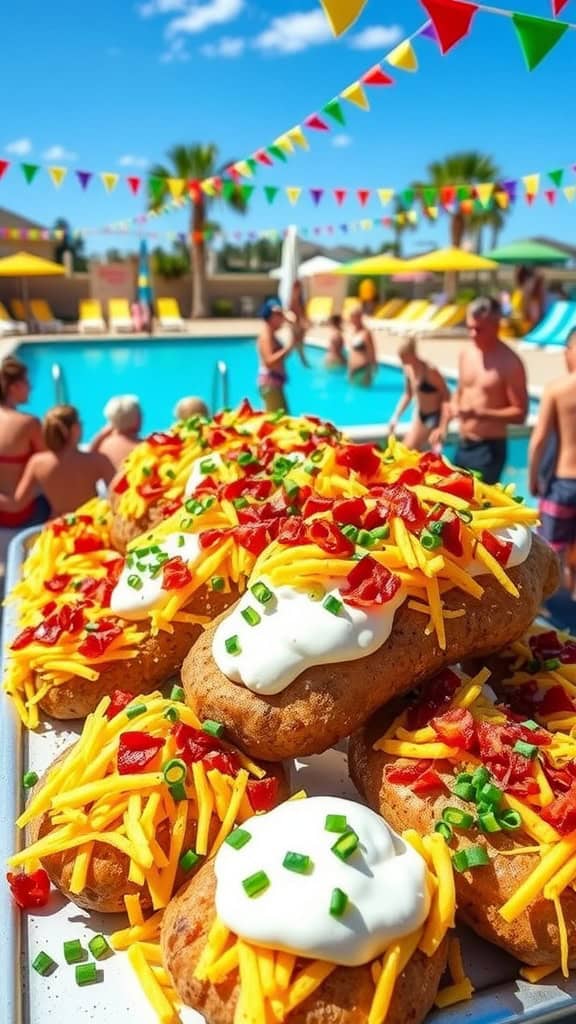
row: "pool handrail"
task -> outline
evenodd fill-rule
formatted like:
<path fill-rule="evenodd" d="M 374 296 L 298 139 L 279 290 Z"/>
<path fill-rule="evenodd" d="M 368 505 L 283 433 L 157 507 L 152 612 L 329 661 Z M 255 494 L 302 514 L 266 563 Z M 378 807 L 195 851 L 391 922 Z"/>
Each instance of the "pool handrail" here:
<path fill-rule="evenodd" d="M 215 413 L 219 409 L 228 407 L 229 401 L 229 373 L 227 363 L 223 360 L 217 360 L 214 366 L 212 392 L 212 412 Z M 219 385 L 221 385 L 221 389 L 222 405 L 219 404 Z"/>

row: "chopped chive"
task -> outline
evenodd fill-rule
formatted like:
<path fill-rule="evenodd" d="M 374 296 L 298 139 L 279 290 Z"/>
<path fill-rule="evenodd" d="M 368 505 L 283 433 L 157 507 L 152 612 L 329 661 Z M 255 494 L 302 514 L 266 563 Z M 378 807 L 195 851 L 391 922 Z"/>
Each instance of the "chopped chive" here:
<path fill-rule="evenodd" d="M 356 543 L 358 539 L 359 533 L 358 528 L 352 524 L 347 524 L 341 527 L 341 531 L 352 543 Z"/>
<path fill-rule="evenodd" d="M 163 776 L 166 783 L 171 787 L 185 782 L 187 771 L 187 765 L 181 758 L 172 758 L 162 767 Z"/>
<path fill-rule="evenodd" d="M 343 606 L 343 602 L 339 600 L 332 595 L 328 595 L 323 602 L 323 606 L 327 611 L 336 616 L 339 614 Z"/>
<path fill-rule="evenodd" d="M 164 713 L 163 717 L 174 723 L 174 722 L 179 721 L 180 717 L 178 710 L 176 708 L 170 707 Z"/>
<path fill-rule="evenodd" d="M 146 547 L 135 549 L 134 553 L 137 558 L 143 557 L 149 554 L 150 550 L 150 546 Z"/>
<path fill-rule="evenodd" d="M 175 471 L 171 469 L 167 469 L 165 472 L 166 477 L 167 477 L 172 480 L 175 479 L 176 475 Z"/>
<path fill-rule="evenodd" d="M 152 471 L 151 467 L 145 465 L 142 469 L 142 474 L 144 477 L 148 477 L 151 475 Z"/>
<path fill-rule="evenodd" d="M 225 586 L 225 581 L 224 577 L 220 576 L 214 576 L 211 580 L 211 589 L 214 591 L 223 591 Z"/>
<path fill-rule="evenodd" d="M 330 915 L 336 918 L 339 918 L 343 916 L 347 908 L 348 902 L 348 895 L 338 888 L 332 890 L 329 911 Z"/>
<path fill-rule="evenodd" d="M 75 525 L 77 521 L 77 519 L 75 515 L 69 515 L 65 516 L 65 521 L 67 525 Z"/>
<path fill-rule="evenodd" d="M 29 789 L 33 787 L 38 781 L 38 776 L 36 772 L 30 770 L 23 774 L 22 785 L 24 789 Z"/>
<path fill-rule="evenodd" d="M 324 456 L 324 450 L 317 450 L 311 453 L 310 458 L 313 463 L 320 463 Z"/>
<path fill-rule="evenodd" d="M 217 738 L 221 738 L 224 734 L 225 728 L 223 724 L 213 720 L 208 719 L 202 722 L 202 730 L 206 733 Z"/>
<path fill-rule="evenodd" d="M 433 550 L 441 546 L 442 542 L 440 537 L 427 530 L 423 530 L 420 535 L 420 545 L 426 550 Z"/>
<path fill-rule="evenodd" d="M 242 496 L 237 498 L 233 499 L 232 503 L 235 509 L 240 510 L 247 507 L 249 503 L 247 498 Z"/>
<path fill-rule="evenodd" d="M 85 959 L 86 953 L 79 940 L 76 939 L 63 942 L 63 953 L 67 964 L 71 964 L 76 963 Z"/>
<path fill-rule="evenodd" d="M 262 604 L 268 603 L 273 598 L 273 593 L 262 581 L 258 581 L 250 587 L 251 592 L 258 602 Z"/>
<path fill-rule="evenodd" d="M 300 429 L 298 432 L 302 440 L 307 441 L 310 439 L 311 435 L 311 431 L 306 429 Z"/>
<path fill-rule="evenodd" d="M 283 865 L 286 869 L 300 874 L 304 874 L 308 873 L 312 865 L 311 859 L 308 855 L 290 851 L 288 851 L 283 860 Z"/>
<path fill-rule="evenodd" d="M 485 783 L 489 782 L 490 778 L 490 772 L 483 766 L 482 766 L 475 770 L 472 776 L 472 782 L 476 789 L 480 789 Z"/>
<path fill-rule="evenodd" d="M 178 538 L 178 547 L 180 548 L 184 546 L 185 544 L 185 538 L 183 535 L 179 535 Z"/>
<path fill-rule="evenodd" d="M 170 700 L 176 701 L 183 702 L 185 698 L 185 692 L 183 688 L 179 685 L 174 685 L 170 693 Z"/>
<path fill-rule="evenodd" d="M 35 958 L 32 963 L 32 968 L 38 973 L 43 976 L 46 976 L 52 973 L 57 967 L 57 963 L 45 952 L 41 951 Z"/>
<path fill-rule="evenodd" d="M 390 535 L 390 527 L 386 524 L 383 525 L 375 528 L 370 531 L 372 537 L 375 542 L 381 540 L 388 539 Z"/>
<path fill-rule="evenodd" d="M 242 881 L 242 885 L 247 895 L 251 898 L 258 896 L 268 888 L 270 884 L 270 880 L 264 871 L 260 870 L 249 876 Z"/>
<path fill-rule="evenodd" d="M 186 789 L 182 782 L 178 782 L 169 786 L 169 790 L 172 797 L 175 802 L 180 802 L 187 799 Z"/>
<path fill-rule="evenodd" d="M 499 816 L 499 821 L 503 829 L 508 830 L 515 830 L 521 827 L 522 821 L 520 813 L 515 810 L 507 810 Z"/>
<path fill-rule="evenodd" d="M 237 635 L 233 635 L 225 639 L 225 648 L 227 653 L 233 655 L 237 655 L 241 653 L 241 647 L 239 639 Z"/>
<path fill-rule="evenodd" d="M 434 831 L 441 835 L 444 839 L 447 844 L 450 844 L 453 838 L 453 831 L 450 825 L 446 822 L 442 820 L 437 822 L 434 827 Z"/>
<path fill-rule="evenodd" d="M 473 781 L 473 774 L 466 772 L 462 772 L 457 774 L 456 781 L 458 783 L 469 783 Z"/>
<path fill-rule="evenodd" d="M 259 613 L 255 609 L 249 606 L 241 610 L 241 615 L 244 620 L 252 627 L 258 625 L 261 621 L 261 617 Z"/>
<path fill-rule="evenodd" d="M 541 668 L 541 662 L 537 659 L 532 659 L 528 661 L 526 666 L 526 670 L 531 673 L 538 672 Z"/>
<path fill-rule="evenodd" d="M 428 528 L 429 532 L 437 536 L 441 536 L 445 525 L 445 522 L 442 520 L 437 520 L 429 523 Z"/>
<path fill-rule="evenodd" d="M 331 848 L 332 852 L 340 859 L 344 861 L 348 860 L 355 852 L 358 848 L 359 844 L 359 838 L 354 831 L 349 830 L 338 838 Z"/>
<path fill-rule="evenodd" d="M 187 872 L 193 868 L 201 860 L 201 856 L 192 849 L 188 849 L 180 858 L 179 863 L 182 870 Z"/>
<path fill-rule="evenodd" d="M 528 719 L 520 723 L 523 727 L 532 731 L 536 731 L 540 728 L 538 724 L 534 720 Z"/>
<path fill-rule="evenodd" d="M 302 466 L 303 470 L 309 475 L 316 475 L 319 471 L 318 467 L 310 460 L 306 460 Z"/>
<path fill-rule="evenodd" d="M 128 719 L 132 719 L 146 712 L 148 707 L 143 703 L 139 703 L 131 706 L 126 709 L 126 715 Z"/>
<path fill-rule="evenodd" d="M 284 480 L 284 489 L 287 495 L 291 500 L 297 497 L 300 491 L 299 485 L 293 481 L 289 480 Z"/>
<path fill-rule="evenodd" d="M 470 782 L 459 782 L 457 781 L 453 789 L 453 793 L 465 801 L 475 801 L 476 795 L 476 791 L 474 785 Z"/>
<path fill-rule="evenodd" d="M 93 983 L 97 980 L 97 968 L 95 963 L 91 962 L 89 963 L 77 965 L 75 969 L 75 977 L 77 985 L 82 986 Z"/>
<path fill-rule="evenodd" d="M 468 524 L 468 523 L 472 522 L 473 517 L 471 512 L 467 510 L 458 510 L 457 514 L 461 521 Z M 488 507 L 490 507 L 490 503 L 488 503 Z"/>
<path fill-rule="evenodd" d="M 193 522 L 192 518 L 190 516 L 186 516 L 181 518 L 179 526 L 183 529 L 187 529 L 191 527 Z"/>
<path fill-rule="evenodd" d="M 357 542 L 359 546 L 366 547 L 370 547 L 372 543 L 372 537 L 371 532 L 365 529 L 360 529 L 357 536 Z"/>
<path fill-rule="evenodd" d="M 451 826 L 465 830 L 470 829 L 474 822 L 474 818 L 473 815 L 458 808 L 448 807 L 442 811 L 442 820 Z"/>
<path fill-rule="evenodd" d="M 212 460 L 202 460 L 199 467 L 202 475 L 208 475 L 216 470 L 216 463 Z"/>
<path fill-rule="evenodd" d="M 133 589 L 138 590 L 142 589 L 143 583 L 141 577 L 135 574 L 128 575 L 127 582 L 128 586 Z"/>
<path fill-rule="evenodd" d="M 347 823 L 347 819 L 345 815 L 335 814 L 327 814 L 325 821 L 325 830 L 334 833 L 342 833 L 346 832 L 348 827 Z"/>
<path fill-rule="evenodd" d="M 252 837 L 251 833 L 244 829 L 237 827 L 229 834 L 225 841 L 227 845 L 231 846 L 234 850 L 239 850 L 245 846 L 250 841 Z"/>
<path fill-rule="evenodd" d="M 136 568 L 137 568 L 139 572 L 145 572 L 148 568 L 146 564 L 142 562 L 137 562 L 136 564 Z"/>
<path fill-rule="evenodd" d="M 249 465 L 257 461 L 255 457 L 251 452 L 242 452 L 238 457 L 237 461 L 240 466 L 244 466 Z"/>
<path fill-rule="evenodd" d="M 493 784 L 489 783 L 485 783 L 481 788 L 478 795 L 479 799 L 495 807 L 499 803 L 502 796 L 502 790 Z"/>
<path fill-rule="evenodd" d="M 184 509 L 192 516 L 196 515 L 201 510 L 201 506 L 200 502 L 196 499 L 191 498 L 184 502 Z"/>
<path fill-rule="evenodd" d="M 555 658 L 551 658 L 543 661 L 543 668 L 547 671 L 552 671 L 557 669 L 560 667 L 560 663 L 559 659 Z"/>
<path fill-rule="evenodd" d="M 154 554 L 158 554 L 162 552 L 162 550 L 160 546 L 156 544 L 150 546 L 150 552 Z"/>
<path fill-rule="evenodd" d="M 494 833 L 501 830 L 501 826 L 493 810 L 489 810 L 489 811 L 479 814 L 478 821 L 481 830 L 486 833 Z"/>
<path fill-rule="evenodd" d="M 468 848 L 457 852 L 452 856 L 452 862 L 455 869 L 461 873 L 476 867 L 489 865 L 490 859 L 485 848 L 480 846 L 472 846 Z"/>
<path fill-rule="evenodd" d="M 513 751 L 525 757 L 530 760 L 534 760 L 538 754 L 538 746 L 521 740 L 517 740 L 513 748 Z"/>

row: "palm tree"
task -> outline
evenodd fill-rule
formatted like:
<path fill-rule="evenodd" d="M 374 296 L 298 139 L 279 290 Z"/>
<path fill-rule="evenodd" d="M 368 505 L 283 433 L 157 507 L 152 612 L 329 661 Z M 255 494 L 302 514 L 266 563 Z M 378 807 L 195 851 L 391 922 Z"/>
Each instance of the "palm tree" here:
<path fill-rule="evenodd" d="M 206 256 L 205 233 L 208 229 L 215 230 L 218 226 L 208 221 L 207 213 L 214 200 L 222 201 L 238 212 L 244 213 L 248 204 L 240 186 L 227 189 L 213 198 L 209 196 L 200 188 L 195 188 L 191 199 L 190 222 L 190 242 L 192 281 L 192 300 L 191 317 L 204 317 L 207 312 L 206 289 Z M 148 192 L 149 208 L 153 209 L 161 207 L 170 195 L 167 179 L 170 177 L 197 183 L 219 175 L 222 171 L 219 167 L 217 146 L 213 144 L 174 145 L 167 153 L 168 166 L 159 164 L 149 171 Z"/>
<path fill-rule="evenodd" d="M 452 154 L 439 161 L 428 164 L 426 181 L 416 183 L 415 187 L 422 196 L 422 188 L 431 187 L 440 191 L 443 187 L 498 182 L 502 177 L 502 173 L 491 157 L 476 151 L 465 151 Z M 478 208 L 478 203 L 471 214 L 462 212 L 461 203 L 457 201 L 454 211 L 450 215 L 450 240 L 453 247 L 461 247 L 467 232 L 471 227 L 477 234 L 483 226 L 489 226 L 498 231 L 502 227 L 507 211 L 494 206 L 494 199 L 485 211 Z"/>

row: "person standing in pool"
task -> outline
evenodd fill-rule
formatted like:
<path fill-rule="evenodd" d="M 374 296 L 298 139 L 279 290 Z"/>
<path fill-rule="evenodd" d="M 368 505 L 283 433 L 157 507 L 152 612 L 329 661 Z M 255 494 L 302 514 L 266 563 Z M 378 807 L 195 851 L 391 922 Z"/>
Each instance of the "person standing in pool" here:
<path fill-rule="evenodd" d="M 418 354 L 415 338 L 410 337 L 399 347 L 398 354 L 404 371 L 405 381 L 405 389 L 389 424 L 389 433 L 395 433 L 398 422 L 403 413 L 415 399 L 416 406 L 415 417 L 405 436 L 405 443 L 410 448 L 423 451 L 427 448 L 431 432 L 438 427 L 440 423 L 443 404 L 450 401 L 450 392 L 444 378 L 438 369 L 424 361 Z"/>
<path fill-rule="evenodd" d="M 41 422 L 34 416 L 18 411 L 18 406 L 28 403 L 31 389 L 26 365 L 13 356 L 7 356 L 0 365 L 0 492 L 8 498 L 12 498 L 28 463 L 34 453 L 44 450 Z M 10 530 L 43 523 L 48 517 L 49 509 L 45 501 L 38 496 L 33 495 L 28 503 L 15 510 L 0 507 L 0 528 Z"/>
<path fill-rule="evenodd" d="M 339 369 L 346 366 L 347 362 L 344 347 L 344 339 L 342 331 L 342 318 L 340 314 L 333 314 L 328 321 L 329 332 L 327 341 L 328 345 L 326 356 L 324 362 L 327 369 Z"/>
<path fill-rule="evenodd" d="M 352 309 L 349 317 L 351 328 L 351 335 L 348 346 L 349 351 L 348 360 L 348 374 L 350 382 L 357 386 L 366 387 L 370 386 L 376 371 L 377 365 L 374 342 L 371 331 L 365 326 L 361 306 Z"/>
<path fill-rule="evenodd" d="M 295 347 L 293 334 L 285 347 L 276 335 L 284 323 L 285 318 L 280 302 L 275 299 L 269 299 L 264 305 L 261 312 L 263 323 L 257 341 L 257 348 L 259 360 L 258 379 L 258 389 L 267 411 L 273 412 L 282 409 L 289 411 L 284 389 L 288 379 L 284 364 Z"/>
<path fill-rule="evenodd" d="M 492 297 L 481 297 L 472 302 L 468 308 L 467 323 L 471 343 L 462 348 L 459 355 L 458 386 L 453 399 L 444 403 L 440 425 L 430 434 L 430 444 L 443 444 L 451 417 L 459 418 L 460 441 L 453 460 L 456 465 L 481 473 L 485 483 L 494 484 L 499 480 L 506 462 L 508 425 L 524 423 L 528 408 L 528 399 L 525 368 L 517 354 L 499 338 L 501 310 L 498 300 Z"/>

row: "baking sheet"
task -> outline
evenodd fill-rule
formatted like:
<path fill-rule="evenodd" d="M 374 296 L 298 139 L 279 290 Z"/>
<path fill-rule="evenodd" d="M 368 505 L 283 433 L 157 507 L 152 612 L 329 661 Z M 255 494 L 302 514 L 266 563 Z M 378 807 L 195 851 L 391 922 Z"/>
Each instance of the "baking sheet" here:
<path fill-rule="evenodd" d="M 47 909 L 21 914 L 12 905 L 7 884 L 0 883 L 0 963 L 4 965 L 0 993 L 0 1024 L 44 1024 L 69 1019 L 78 1024 L 93 1024 L 102 1020 L 119 1021 L 126 1013 L 143 1024 L 157 1024 L 157 1019 L 139 987 L 125 954 L 115 954 L 99 965 L 99 982 L 81 989 L 76 985 L 74 967 L 66 964 L 62 955 L 63 941 L 79 938 L 84 948 L 95 933 L 109 934 L 125 924 L 124 915 L 100 915 L 81 910 L 54 894 Z M 471 1002 L 431 1014 L 426 1024 L 542 1024 L 576 1017 L 576 981 L 566 983 L 556 976 L 548 984 L 530 985 L 518 979 L 518 963 L 464 930 L 461 934 L 465 966 L 477 991 Z M 73 741 L 78 731 L 68 723 L 48 722 L 38 733 L 23 733 L 10 700 L 2 694 L 0 708 L 0 858 L 3 874 L 5 862 L 21 841 L 13 823 L 23 807 L 22 774 L 30 768 L 40 775 L 55 756 Z M 294 788 L 305 788 L 310 793 L 358 797 L 347 775 L 345 751 L 341 749 L 298 761 L 291 769 Z M 21 566 L 36 531 L 35 527 L 18 535 L 10 544 L 6 570 L 6 592 L 19 579 Z M 30 968 L 31 961 L 43 949 L 59 964 L 52 975 L 44 979 Z M 3 612 L 2 649 L 15 633 L 15 610 L 10 607 Z M 192 1010 L 182 1010 L 183 1024 L 201 1024 L 202 1018 Z"/>

